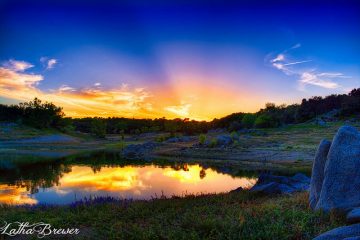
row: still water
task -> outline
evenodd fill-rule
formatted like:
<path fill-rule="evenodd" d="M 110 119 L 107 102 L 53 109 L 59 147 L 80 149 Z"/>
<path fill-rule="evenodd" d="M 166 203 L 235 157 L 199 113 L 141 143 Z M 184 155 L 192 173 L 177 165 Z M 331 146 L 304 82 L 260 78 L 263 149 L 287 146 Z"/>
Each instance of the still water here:
<path fill-rule="evenodd" d="M 0 177 L 0 203 L 13 204 L 68 204 L 81 199 L 102 196 L 109 196 L 117 198 L 149 199 L 163 195 L 169 197 L 175 195 L 180 196 L 186 194 L 213 193 L 227 192 L 239 187 L 248 188 L 255 184 L 256 177 L 243 177 L 233 176 L 216 169 L 195 164 L 180 163 L 169 165 L 149 163 L 133 163 L 128 161 L 117 164 L 120 160 L 115 154 L 105 155 L 103 152 L 99 161 L 99 154 L 48 163 L 44 163 L 27 166 L 17 167 L 13 169 L 1 170 Z"/>

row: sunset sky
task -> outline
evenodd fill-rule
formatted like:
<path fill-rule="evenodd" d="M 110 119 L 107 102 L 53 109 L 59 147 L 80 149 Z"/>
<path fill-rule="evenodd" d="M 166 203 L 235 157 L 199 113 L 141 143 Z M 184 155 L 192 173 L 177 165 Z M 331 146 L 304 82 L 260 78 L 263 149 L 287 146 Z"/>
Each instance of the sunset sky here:
<path fill-rule="evenodd" d="M 346 93 L 356 87 L 360 87 L 360 3 L 356 1 L 163 1 L 112 1 L 40 1 L 0 0 L 0 103 L 15 103 L 30 100 L 36 97 L 62 106 L 67 116 L 79 117 L 90 116 L 119 116 L 140 118 L 175 117 L 208 120 L 235 112 L 256 112 L 268 102 L 292 104 L 315 95 L 325 96 L 334 93 Z"/>

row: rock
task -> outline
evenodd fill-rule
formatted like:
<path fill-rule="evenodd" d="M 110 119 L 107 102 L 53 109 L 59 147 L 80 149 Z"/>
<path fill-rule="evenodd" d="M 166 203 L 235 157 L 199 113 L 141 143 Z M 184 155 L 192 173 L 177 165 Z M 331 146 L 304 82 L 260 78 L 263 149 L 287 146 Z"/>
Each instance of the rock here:
<path fill-rule="evenodd" d="M 152 150 L 160 145 L 159 143 L 151 142 L 146 142 L 148 143 L 138 144 L 131 144 L 125 147 L 122 152 L 123 156 L 127 158 L 134 159 L 148 159 L 150 154 Z"/>
<path fill-rule="evenodd" d="M 360 206 L 360 195 L 359 191 L 360 187 L 360 134 L 356 128 L 349 126 L 343 126 L 338 131 L 334 138 L 328 154 L 328 158 L 325 166 L 324 175 L 324 179 L 319 199 L 315 209 L 321 209 L 326 212 L 330 211 L 332 209 L 347 211 L 355 207 Z"/>
<path fill-rule="evenodd" d="M 353 225 L 345 226 L 333 229 L 320 235 L 313 239 L 314 240 L 343 240 L 348 239 L 346 240 L 353 239 L 358 239 L 360 235 L 360 224 L 355 224 Z"/>
<path fill-rule="evenodd" d="M 232 144 L 233 143 L 233 139 L 229 136 L 227 135 L 220 135 L 216 138 L 217 142 L 217 145 L 220 146 L 228 146 Z"/>
<path fill-rule="evenodd" d="M 310 186 L 310 191 L 309 200 L 310 206 L 313 210 L 315 208 L 320 196 L 322 186 L 324 178 L 324 170 L 327 157 L 331 144 L 331 142 L 327 140 L 323 139 L 320 143 L 316 153 L 315 158 L 313 162 L 312 172 Z"/>
<path fill-rule="evenodd" d="M 349 223 L 360 223 L 360 208 L 355 208 L 349 212 L 346 217 L 346 221 Z"/>
<path fill-rule="evenodd" d="M 298 173 L 292 177 L 281 176 L 277 176 L 269 174 L 261 174 L 258 179 L 257 183 L 249 191 L 253 191 L 262 192 L 268 194 L 281 194 L 285 193 L 289 194 L 294 192 L 307 190 L 309 188 L 310 180 L 308 177 L 303 174 Z"/>
<path fill-rule="evenodd" d="M 277 194 L 292 193 L 296 191 L 297 190 L 293 188 L 288 185 L 275 182 L 271 182 L 269 183 L 260 185 L 256 185 L 253 187 L 252 187 L 250 191 L 261 192 L 265 193 L 266 194 Z"/>

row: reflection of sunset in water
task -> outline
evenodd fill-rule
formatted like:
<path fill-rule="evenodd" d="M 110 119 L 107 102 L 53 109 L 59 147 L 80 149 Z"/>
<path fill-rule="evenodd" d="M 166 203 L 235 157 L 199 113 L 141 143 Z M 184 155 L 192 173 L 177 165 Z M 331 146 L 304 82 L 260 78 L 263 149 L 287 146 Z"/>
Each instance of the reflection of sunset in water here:
<path fill-rule="evenodd" d="M 5 184 L 0 184 L 0 203 L 9 204 L 36 204 L 37 200 L 30 197 L 29 195 L 29 191 L 25 187 L 9 186 Z"/>
<path fill-rule="evenodd" d="M 226 192 L 241 186 L 245 188 L 250 187 L 256 182 L 256 179 L 242 178 L 234 178 L 226 174 L 219 173 L 211 169 L 205 169 L 198 165 L 186 165 L 174 168 L 168 167 L 158 167 L 153 165 L 145 166 L 103 167 L 98 171 L 94 172 L 91 167 L 83 166 L 73 166 L 70 172 L 64 174 L 59 180 L 59 184 L 50 188 L 46 188 L 32 195 L 35 199 L 30 198 L 25 188 L 4 185 L 0 185 L 2 190 L 0 197 L 0 203 L 12 203 L 16 204 L 27 203 L 50 203 L 63 204 L 70 203 L 83 197 L 106 196 L 125 198 L 146 199 L 163 194 L 167 196 L 178 195 L 182 195 L 186 193 L 213 193 Z"/>
<path fill-rule="evenodd" d="M 99 172 L 94 173 L 90 167 L 80 166 L 74 166 L 71 172 L 60 179 L 60 183 L 57 189 L 80 188 L 86 191 L 94 191 L 98 190 L 113 191 L 117 191 L 126 190 L 134 188 L 144 188 L 142 182 L 139 178 L 139 172 L 137 168 L 130 167 L 116 168 L 103 167 Z"/>

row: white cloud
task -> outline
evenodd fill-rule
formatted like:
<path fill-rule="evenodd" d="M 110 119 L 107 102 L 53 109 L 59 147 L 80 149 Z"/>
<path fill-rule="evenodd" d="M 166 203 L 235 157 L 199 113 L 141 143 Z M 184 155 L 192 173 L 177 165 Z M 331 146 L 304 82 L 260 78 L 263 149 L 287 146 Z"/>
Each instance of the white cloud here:
<path fill-rule="evenodd" d="M 46 69 L 50 69 L 54 68 L 55 64 L 57 64 L 58 60 L 53 58 L 51 59 L 47 57 L 41 57 L 40 60 L 46 68 Z"/>
<path fill-rule="evenodd" d="M 57 60 L 55 59 L 49 59 L 47 63 L 47 69 L 52 69 L 57 62 Z"/>
<path fill-rule="evenodd" d="M 281 61 L 284 61 L 285 59 L 285 55 L 283 54 L 278 54 L 276 58 L 272 59 L 271 62 L 273 63 Z"/>
<path fill-rule="evenodd" d="M 340 86 L 335 80 L 342 78 L 350 78 L 352 77 L 346 76 L 342 73 L 336 72 L 319 72 L 313 69 L 306 68 L 305 69 L 303 65 L 300 69 L 297 65 L 311 62 L 313 60 L 291 61 L 287 60 L 293 58 L 288 54 L 289 50 L 295 49 L 301 47 L 300 42 L 289 49 L 282 52 L 271 59 L 270 60 L 271 65 L 275 68 L 283 72 L 284 74 L 298 77 L 298 82 L 300 85 L 300 90 L 305 90 L 305 85 L 311 85 L 329 89 L 339 88 Z"/>
<path fill-rule="evenodd" d="M 98 82 L 93 85 L 95 86 L 101 86 L 101 83 Z"/>
<path fill-rule="evenodd" d="M 339 85 L 337 83 L 330 80 L 328 80 L 320 78 L 322 75 L 322 73 L 318 74 L 317 74 L 313 72 L 303 72 L 300 77 L 300 81 L 299 79 L 300 84 L 304 84 L 304 85 L 308 84 L 317 86 L 330 89 L 334 89 L 339 87 Z"/>
<path fill-rule="evenodd" d="M 14 71 L 18 72 L 22 72 L 28 69 L 33 67 L 35 65 L 33 65 L 29 63 L 24 61 L 21 61 L 13 60 L 12 59 L 10 60 L 4 64 L 4 68 L 5 67 Z"/>
<path fill-rule="evenodd" d="M 57 90 L 60 92 L 70 92 L 68 91 L 72 92 L 76 90 L 75 89 L 71 87 L 70 87 L 67 85 L 63 85 Z"/>

